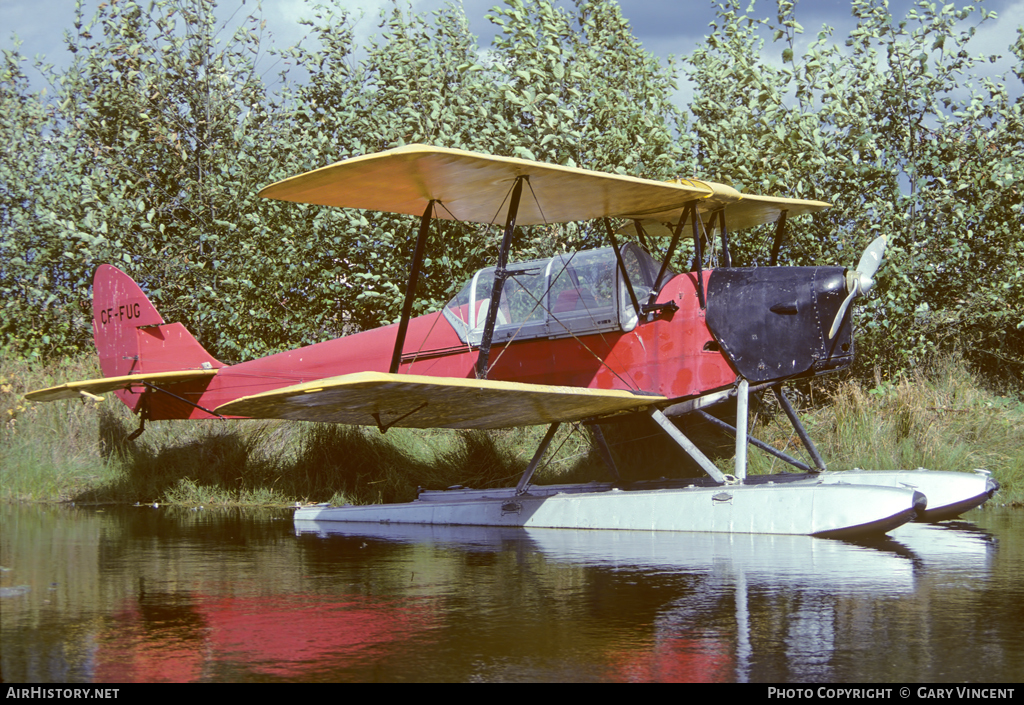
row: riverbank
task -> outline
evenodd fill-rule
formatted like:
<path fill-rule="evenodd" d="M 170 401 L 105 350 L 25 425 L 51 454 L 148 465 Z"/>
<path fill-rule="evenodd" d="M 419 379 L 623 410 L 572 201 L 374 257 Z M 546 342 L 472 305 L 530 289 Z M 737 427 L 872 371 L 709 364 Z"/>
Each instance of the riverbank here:
<path fill-rule="evenodd" d="M 0 357 L 0 500 L 37 502 L 286 505 L 302 502 L 363 503 L 410 501 L 419 488 L 510 486 L 524 469 L 546 428 L 538 427 L 490 432 L 396 429 L 380 434 L 375 428 L 269 421 L 150 422 L 139 439 L 127 439 L 139 422 L 112 394 L 103 402 L 28 403 L 23 393 L 70 380 L 101 376 L 92 358 L 45 366 Z M 1024 401 L 985 390 L 956 359 L 946 358 L 911 379 L 878 382 L 871 388 L 853 381 L 836 381 L 795 391 L 802 417 L 830 470 L 927 467 L 936 470 L 988 469 L 1002 486 L 995 503 L 1024 505 Z M 644 419 L 606 426 L 605 433 L 626 481 L 691 473 L 687 460 Z M 541 483 L 605 479 L 606 473 L 587 429 L 568 426 L 561 428 L 535 481 Z M 783 414 L 768 397 L 763 405 L 755 404 L 751 434 L 798 457 L 806 457 Z M 685 430 L 711 453 L 724 471 L 731 472 L 731 441 L 700 425 Z M 751 451 L 750 473 L 780 472 L 785 466 L 764 453 Z"/>

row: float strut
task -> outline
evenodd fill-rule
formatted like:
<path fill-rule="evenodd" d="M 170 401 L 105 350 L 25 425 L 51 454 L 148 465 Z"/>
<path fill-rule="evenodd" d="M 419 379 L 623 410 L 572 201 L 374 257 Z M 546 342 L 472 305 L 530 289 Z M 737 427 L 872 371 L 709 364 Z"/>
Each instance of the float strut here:
<path fill-rule="evenodd" d="M 754 437 L 748 435 L 748 442 L 752 445 L 804 472 L 811 472 L 811 468 L 807 465 L 767 444 Z M 699 409 L 694 412 L 710 423 L 727 432 L 735 435 L 737 432 L 736 428 L 721 420 L 702 410 Z"/>
<path fill-rule="evenodd" d="M 811 457 L 817 469 L 810 472 L 825 472 L 827 468 L 817 449 L 793 408 L 788 399 L 784 394 L 781 385 L 777 385 L 771 388 Z"/>
<path fill-rule="evenodd" d="M 716 481 L 721 484 L 726 484 L 727 478 L 712 462 L 709 458 L 705 455 L 656 407 L 652 407 L 647 411 L 651 417 L 690 457 L 694 459 L 703 470 Z"/>
<path fill-rule="evenodd" d="M 515 495 L 518 496 L 524 494 L 532 479 L 534 473 L 542 457 L 551 443 L 555 433 L 560 426 L 560 422 L 552 423 L 516 487 Z"/>
<path fill-rule="evenodd" d="M 746 478 L 747 464 L 747 447 L 749 382 L 741 377 L 737 386 L 736 423 L 735 448 L 735 477 L 742 481 Z"/>

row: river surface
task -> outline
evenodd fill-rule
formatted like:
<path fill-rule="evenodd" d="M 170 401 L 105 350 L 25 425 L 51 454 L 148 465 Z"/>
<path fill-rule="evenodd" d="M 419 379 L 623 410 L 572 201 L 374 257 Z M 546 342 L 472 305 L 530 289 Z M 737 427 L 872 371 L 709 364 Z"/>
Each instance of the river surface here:
<path fill-rule="evenodd" d="M 5 682 L 355 681 L 583 681 L 989 683 L 1024 682 L 1024 511 L 997 508 L 971 512 L 963 522 L 902 527 L 878 543 L 858 544 L 824 539 L 637 532 L 534 530 L 346 525 L 343 531 L 293 524 L 291 512 L 137 507 L 76 508 L 0 505 L 0 674 Z"/>

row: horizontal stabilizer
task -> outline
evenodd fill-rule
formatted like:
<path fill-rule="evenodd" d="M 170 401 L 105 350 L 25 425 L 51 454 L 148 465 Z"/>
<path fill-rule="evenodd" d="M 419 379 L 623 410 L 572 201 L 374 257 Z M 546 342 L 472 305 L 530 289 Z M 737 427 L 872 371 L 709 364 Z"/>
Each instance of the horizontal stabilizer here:
<path fill-rule="evenodd" d="M 492 429 L 570 421 L 634 410 L 665 401 L 665 397 L 640 395 L 625 391 L 540 385 L 490 380 L 363 372 L 313 381 L 235 400 L 216 408 L 220 415 L 329 422 L 357 425 L 377 425 L 385 429 L 392 426 L 418 428 Z"/>
<path fill-rule="evenodd" d="M 73 399 L 85 396 L 92 396 L 108 392 L 128 389 L 134 385 L 141 385 L 145 382 L 162 385 L 174 384 L 213 376 L 217 374 L 217 369 L 200 369 L 163 372 L 147 374 L 128 375 L 73 382 L 30 392 L 25 395 L 26 399 L 32 401 L 54 401 L 62 399 Z"/>

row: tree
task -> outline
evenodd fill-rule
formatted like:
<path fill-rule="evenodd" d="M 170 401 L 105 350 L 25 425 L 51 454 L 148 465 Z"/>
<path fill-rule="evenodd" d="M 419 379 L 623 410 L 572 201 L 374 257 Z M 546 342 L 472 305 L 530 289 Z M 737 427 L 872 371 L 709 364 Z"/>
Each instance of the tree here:
<path fill-rule="evenodd" d="M 726 4 L 707 46 L 697 49 L 686 61 L 698 89 L 692 106 L 699 163 L 712 177 L 754 192 L 821 199 L 834 203 L 790 240 L 783 256 L 788 263 L 855 265 L 862 248 L 880 233 L 891 237 L 876 296 L 864 306 L 860 318 L 861 361 L 901 370 L 945 346 L 960 345 L 973 361 L 992 374 L 1005 367 L 1023 370 L 1020 264 L 1021 198 L 1019 189 L 1021 145 L 1020 101 L 1010 104 L 1004 82 L 963 80 L 987 57 L 971 57 L 966 47 L 979 25 L 993 16 L 983 9 L 921 4 L 897 22 L 883 1 L 855 0 L 851 6 L 858 23 L 845 41 L 846 50 L 831 42 L 832 29 L 824 27 L 802 56 L 795 56 L 795 36 L 804 30 L 795 19 L 795 2 L 779 0 L 775 19 L 742 16 L 737 3 Z M 766 66 L 761 29 L 773 30 L 773 42 L 782 44 L 782 68 Z M 747 261 L 764 260 L 764 242 L 755 238 L 739 248 Z"/>
<path fill-rule="evenodd" d="M 305 155 L 309 161 L 289 160 L 292 174 L 340 159 L 415 142 L 665 178 L 672 175 L 680 149 L 672 131 L 679 114 L 670 101 L 674 84 L 670 71 L 661 68 L 631 35 L 616 3 L 579 1 L 574 12 L 556 8 L 550 0 L 510 0 L 489 17 L 501 29 L 485 61 L 460 6 L 449 5 L 429 16 L 405 13 L 397 4 L 381 16 L 382 37 L 370 41 L 365 59 L 355 63 L 348 14 L 319 6 L 310 24 L 319 49 L 293 48 L 287 55 L 309 71 L 309 79 L 288 101 L 295 111 L 288 155 Z M 342 305 L 359 328 L 397 319 L 414 237 L 415 220 L 376 213 L 314 209 L 316 231 L 331 230 L 340 274 L 349 286 Z M 448 222 L 442 226 L 444 245 L 428 253 L 416 313 L 437 308 L 455 293 L 472 270 L 491 264 L 500 230 Z M 517 258 L 540 257 L 565 248 L 599 241 L 604 235 L 573 227 L 535 227 L 521 234 L 515 248 Z"/>
<path fill-rule="evenodd" d="M 88 295 L 92 270 L 101 262 L 115 262 L 140 281 L 167 319 L 184 321 L 214 354 L 236 361 L 396 320 L 411 256 L 415 218 L 266 201 L 255 195 L 266 184 L 345 158 L 418 142 L 662 179 L 694 175 L 752 192 L 828 200 L 833 208 L 790 224 L 784 263 L 854 265 L 868 242 L 883 232 L 891 239 L 874 297 L 859 301 L 860 357 L 866 364 L 904 370 L 935 350 L 957 346 L 989 373 L 1024 371 L 1024 255 L 1021 188 L 1024 165 L 1024 103 L 1008 87 L 1024 77 L 1024 40 L 1018 30 L 1013 77 L 973 79 L 985 58 L 969 54 L 968 41 L 992 15 L 983 9 L 921 4 L 896 21 L 883 0 L 853 0 L 856 27 L 840 42 L 827 26 L 799 53 L 795 2 L 776 0 L 772 16 L 759 16 L 733 0 L 722 4 L 710 35 L 680 65 L 697 89 L 686 114 L 674 104 L 676 63 L 662 63 L 643 49 L 614 0 L 506 0 L 488 15 L 499 31 L 490 50 L 482 52 L 457 4 L 423 16 L 394 4 L 380 15 L 381 33 L 363 49 L 353 44 L 352 19 L 336 2 L 312 6 L 309 42 L 273 53 L 288 64 L 272 94 L 256 67 L 267 52 L 261 18 L 244 17 L 231 32 L 215 17 L 213 0 L 161 0 L 145 6 L 126 0 L 102 4 L 88 23 L 81 5 L 66 44 L 75 57 L 66 71 L 46 70 L 51 92 L 31 92 L 17 50 L 5 53 L 0 81 L 0 130 L 9 147 L 0 159 L 0 345 L 23 354 L 59 357 L 92 347 Z M 447 222 L 426 259 L 417 313 L 440 306 L 474 269 L 490 264 L 500 229 Z M 603 228 L 572 224 L 523 228 L 513 248 L 523 260 L 604 242 Z M 772 228 L 733 239 L 737 264 L 765 264 Z"/>
<path fill-rule="evenodd" d="M 89 320 L 86 275 L 70 266 L 74 251 L 91 246 L 92 234 L 81 233 L 66 216 L 63 204 L 71 199 L 76 190 L 73 174 L 80 169 L 81 157 L 70 147 L 57 127 L 57 109 L 42 91 L 32 93 L 22 66 L 25 59 L 16 51 L 5 51 L 0 76 L 0 134 L 6 146 L 0 158 L 0 339 L 1 346 L 36 356 L 75 353 Z"/>

